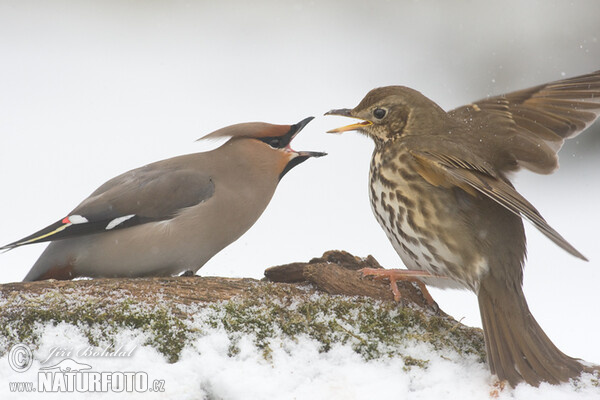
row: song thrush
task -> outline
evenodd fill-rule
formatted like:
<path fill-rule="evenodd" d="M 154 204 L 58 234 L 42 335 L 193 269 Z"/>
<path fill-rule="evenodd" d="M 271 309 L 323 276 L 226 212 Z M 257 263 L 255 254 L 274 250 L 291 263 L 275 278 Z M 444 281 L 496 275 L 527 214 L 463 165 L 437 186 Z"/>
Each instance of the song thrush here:
<path fill-rule="evenodd" d="M 508 178 L 508 173 L 524 168 L 547 175 L 558 167 L 557 154 L 565 139 L 575 136 L 593 123 L 600 113 L 600 70 L 590 74 L 541 85 L 500 96 L 484 99 L 448 112 L 416 90 L 400 86 L 375 88 L 353 109 L 330 110 L 326 115 L 338 115 L 361 119 L 359 123 L 335 129 L 328 132 L 358 131 L 375 140 L 375 147 L 370 167 L 370 196 L 373 212 L 408 270 L 389 270 L 383 273 L 393 279 L 422 277 L 425 283 L 443 287 L 468 288 L 477 294 L 483 324 L 488 362 L 492 372 L 513 386 L 523 381 L 536 386 L 541 382 L 560 383 L 596 368 L 587 366 L 563 353 L 552 343 L 532 316 L 522 291 L 523 267 L 526 250 L 526 241 L 521 217 L 527 219 L 556 244 L 578 258 L 586 259 L 545 221 L 538 211 L 514 189 Z"/>

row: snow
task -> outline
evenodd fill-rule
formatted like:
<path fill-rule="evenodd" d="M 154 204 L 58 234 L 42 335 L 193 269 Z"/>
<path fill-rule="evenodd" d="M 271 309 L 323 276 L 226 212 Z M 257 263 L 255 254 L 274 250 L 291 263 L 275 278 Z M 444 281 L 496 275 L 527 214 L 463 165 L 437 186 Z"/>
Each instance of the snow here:
<path fill-rule="evenodd" d="M 56 347 L 74 349 L 73 360 L 93 366 L 91 371 L 116 372 L 146 372 L 151 387 L 153 380 L 164 380 L 164 392 L 124 393 L 85 393 L 88 398 L 233 399 L 354 399 L 399 398 L 424 399 L 455 398 L 458 393 L 463 400 L 488 398 L 494 389 L 492 380 L 484 365 L 471 358 L 462 358 L 450 350 L 435 351 L 430 345 L 418 344 L 410 348 L 411 356 L 429 360 L 426 370 L 416 367 L 406 368 L 402 358 L 382 358 L 366 361 L 348 345 L 334 345 L 328 353 L 320 351 L 321 343 L 306 337 L 300 337 L 295 340 L 276 338 L 271 341 L 272 355 L 267 361 L 250 336 L 241 336 L 236 343 L 239 350 L 234 356 L 230 354 L 231 339 L 224 330 L 200 324 L 196 327 L 203 331 L 202 335 L 185 347 L 177 363 L 169 363 L 153 348 L 143 345 L 146 336 L 125 328 L 115 336 L 115 347 L 122 345 L 129 349 L 134 349 L 132 357 L 103 358 L 77 356 L 76 350 L 89 348 L 88 340 L 77 327 L 64 323 L 55 325 L 49 324 L 42 328 L 42 338 L 36 354 L 48 354 Z M 499 393 L 499 399 L 597 399 L 600 394 L 600 387 L 593 387 L 589 376 L 585 376 L 578 385 L 566 384 L 559 386 L 544 385 L 536 389 L 523 384 L 513 390 L 506 388 Z M 18 373 L 10 369 L 6 356 L 0 359 L 0 375 L 5 383 L 29 381 L 37 383 L 37 374 L 40 367 L 51 365 L 60 357 L 44 364 L 36 358 L 31 368 L 25 373 Z M 0 386 L 0 397 L 5 400 L 39 398 L 39 393 L 10 393 L 7 383 Z M 62 393 L 44 393 L 45 398 L 71 398 Z"/>
<path fill-rule="evenodd" d="M 370 88 L 397 83 L 418 89 L 447 109 L 476 99 L 598 69 L 600 46 L 598 39 L 599 1 L 506 1 L 495 4 L 484 2 L 311 2 L 120 2 L 0 2 L 0 87 L 0 114 L 2 183 L 0 245 L 12 242 L 62 218 L 105 180 L 146 163 L 203 149 L 194 140 L 216 129 L 236 122 L 255 121 L 290 124 L 310 115 L 317 116 L 294 141 L 296 149 L 328 151 L 328 157 L 308 161 L 286 175 L 265 213 L 252 229 L 199 270 L 202 275 L 261 277 L 265 267 L 309 259 L 329 249 L 344 249 L 362 257 L 372 253 L 385 267 L 401 267 L 400 260 L 371 214 L 366 185 L 372 143 L 354 134 L 335 136 L 322 133 L 348 121 L 320 116 L 329 109 L 355 106 Z M 200 398 L 202 390 L 231 398 L 248 398 L 241 389 L 276 398 L 372 398 L 383 393 L 398 398 L 487 397 L 489 379 L 480 366 L 456 365 L 441 358 L 425 370 L 403 375 L 401 360 L 363 361 L 342 347 L 321 355 L 309 339 L 275 348 L 272 363 L 266 363 L 248 347 L 234 357 L 227 357 L 226 335 L 215 330 L 186 350 L 180 362 L 169 364 L 151 348 L 141 346 L 132 359 L 98 360 L 94 367 L 109 370 L 146 370 L 151 377 L 164 377 L 170 398 Z M 564 237 L 591 260 L 586 263 L 573 259 L 528 225 L 528 260 L 525 271 L 525 292 L 534 316 L 559 348 L 570 355 L 599 363 L 597 289 L 600 282 L 600 251 L 597 235 L 600 190 L 598 142 L 572 143 L 560 153 L 562 168 L 552 176 L 517 175 L 517 187 Z M 431 290 L 442 309 L 471 326 L 480 325 L 476 298 L 469 292 Z M 0 282 L 20 281 L 45 247 L 37 244 L 0 254 Z M 522 386 L 499 398 L 537 399 L 599 398 L 598 394 L 566 386 L 533 388 Z M 84 338 L 69 326 L 46 327 L 45 346 L 84 346 Z M 0 390 L 6 391 L 6 381 L 23 379 L 10 371 L 5 358 L 0 359 Z M 144 340 L 124 333 L 123 342 Z M 1 398 L 28 398 L 2 392 Z"/>

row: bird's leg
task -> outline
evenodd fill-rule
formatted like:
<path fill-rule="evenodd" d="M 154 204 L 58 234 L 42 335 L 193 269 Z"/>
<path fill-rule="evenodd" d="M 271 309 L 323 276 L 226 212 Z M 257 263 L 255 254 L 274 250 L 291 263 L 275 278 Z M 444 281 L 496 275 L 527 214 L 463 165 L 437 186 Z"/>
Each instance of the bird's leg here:
<path fill-rule="evenodd" d="M 420 289 L 428 305 L 436 309 L 438 308 L 433 298 L 429 292 L 426 286 L 422 281 L 418 279 L 413 279 L 415 280 L 410 281 L 416 283 Z"/>
<path fill-rule="evenodd" d="M 399 302 L 402 297 L 400 292 L 396 283 L 398 281 L 407 281 L 416 283 L 419 287 L 429 306 L 434 306 L 435 302 L 423 282 L 418 277 L 443 277 L 428 273 L 430 272 L 401 269 L 364 268 L 360 270 L 363 276 L 372 276 L 376 279 L 388 278 L 390 281 L 390 286 L 394 296 L 394 301 Z"/>
<path fill-rule="evenodd" d="M 495 399 L 499 398 L 500 393 L 502 393 L 506 387 L 508 381 L 504 380 L 496 380 L 496 382 L 494 382 L 490 391 L 490 398 Z"/>

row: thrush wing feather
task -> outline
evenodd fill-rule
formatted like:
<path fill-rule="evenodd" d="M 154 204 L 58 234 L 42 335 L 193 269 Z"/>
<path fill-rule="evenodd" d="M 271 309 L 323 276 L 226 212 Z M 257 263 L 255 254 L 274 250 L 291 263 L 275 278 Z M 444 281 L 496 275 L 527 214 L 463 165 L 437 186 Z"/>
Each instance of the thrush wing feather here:
<path fill-rule="evenodd" d="M 528 201 L 505 182 L 490 177 L 477 172 L 457 169 L 449 172 L 456 177 L 461 178 L 472 186 L 477 190 L 486 195 L 514 213 L 522 216 L 528 220 L 545 235 L 556 244 L 563 249 L 574 256 L 587 261 L 587 258 L 583 255 L 562 237 L 555 229 L 551 227 L 534 207 Z"/>
<path fill-rule="evenodd" d="M 574 256 L 587 261 L 585 257 L 562 237 L 557 231 L 550 226 L 533 205 L 517 192 L 508 182 L 485 173 L 484 169 L 474 166 L 470 166 L 466 163 L 440 154 L 422 151 L 410 151 L 420 164 L 429 164 L 429 168 L 436 168 L 443 171 L 452 178 L 446 181 L 454 182 L 461 188 L 465 184 L 493 200 L 515 214 L 523 217 L 530 221 L 533 225 L 557 245 Z M 431 183 L 430 178 L 423 177 Z"/>
<path fill-rule="evenodd" d="M 589 74 L 557 81 L 502 95 L 480 100 L 468 105 L 463 106 L 449 112 L 450 116 L 479 127 L 481 132 L 497 132 L 499 128 L 504 133 L 516 132 L 526 137 L 535 145 L 546 145 L 556 153 L 562 147 L 564 140 L 575 136 L 591 125 L 600 115 L 600 70 Z M 536 165 L 532 163 L 522 165 L 536 172 L 549 173 L 559 165 L 555 161 L 554 165 L 546 164 Z M 494 130 L 484 128 L 493 125 Z"/>
<path fill-rule="evenodd" d="M 210 176 L 200 174 L 196 171 L 174 169 L 156 168 L 151 165 L 127 172 L 108 181 L 89 196 L 66 217 L 29 236 L 0 248 L 0 250 L 8 250 L 22 245 L 56 240 L 117 229 L 121 229 L 145 223 L 170 219 L 177 215 L 181 210 L 198 204 L 210 198 L 214 194 L 215 186 Z"/>

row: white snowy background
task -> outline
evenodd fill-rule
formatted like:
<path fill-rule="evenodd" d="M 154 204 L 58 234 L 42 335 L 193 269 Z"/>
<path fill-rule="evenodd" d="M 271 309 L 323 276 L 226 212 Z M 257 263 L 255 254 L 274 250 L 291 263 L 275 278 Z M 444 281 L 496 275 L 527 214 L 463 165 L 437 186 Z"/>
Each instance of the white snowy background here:
<path fill-rule="evenodd" d="M 370 89 L 396 83 L 416 88 L 448 110 L 480 98 L 600 69 L 600 1 L 583 1 L 343 1 L 205 2 L 201 1 L 0 1 L 0 244 L 10 243 L 63 217 L 98 186 L 121 172 L 161 159 L 205 149 L 194 140 L 224 125 L 255 120 L 289 125 L 311 115 L 316 116 L 294 142 L 295 149 L 328 151 L 329 157 L 307 161 L 286 176 L 265 213 L 247 234 L 209 261 L 198 274 L 260 278 L 268 266 L 309 259 L 329 249 L 344 249 L 362 257 L 372 253 L 385 267 L 401 267 L 401 263 L 371 214 L 367 192 L 367 179 L 372 143 L 356 134 L 326 135 L 324 131 L 348 122 L 340 118 L 321 116 L 331 108 L 354 107 Z M 591 260 L 587 263 L 576 260 L 528 226 L 529 252 L 524 287 L 532 312 L 556 345 L 569 355 L 600 363 L 598 292 L 600 281 L 600 248 L 598 241 L 600 182 L 600 129 L 597 125 L 562 149 L 560 170 L 551 177 L 520 173 L 515 184 L 557 230 Z M 364 364 L 342 349 L 338 353 L 309 357 L 310 351 L 298 351 L 298 359 L 281 361 L 282 374 L 296 371 L 296 381 L 279 377 L 276 371 L 249 358 L 243 373 L 263 389 L 273 385 L 282 391 L 257 393 L 254 398 L 375 398 L 378 391 L 402 397 L 410 390 L 400 382 L 401 366 Z M 174 398 L 201 398 L 197 379 L 209 362 L 234 363 L 217 357 L 201 360 L 187 359 L 167 368 L 165 360 L 145 349 L 130 363 L 164 372 Z M 416 399 L 464 393 L 464 398 L 480 398 L 485 391 L 485 374 L 476 379 L 447 375 L 443 367 L 420 387 L 409 387 Z M 467 325 L 480 326 L 476 297 L 469 292 L 431 290 L 440 307 Z M 20 281 L 45 247 L 35 244 L 0 255 L 0 282 Z M 587 398 L 564 388 L 522 389 L 509 395 L 518 398 Z M 225 398 L 251 398 L 233 390 Z M 213 347 L 207 338 L 206 348 L 219 349 L 218 337 Z"/>

